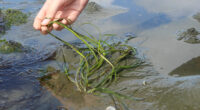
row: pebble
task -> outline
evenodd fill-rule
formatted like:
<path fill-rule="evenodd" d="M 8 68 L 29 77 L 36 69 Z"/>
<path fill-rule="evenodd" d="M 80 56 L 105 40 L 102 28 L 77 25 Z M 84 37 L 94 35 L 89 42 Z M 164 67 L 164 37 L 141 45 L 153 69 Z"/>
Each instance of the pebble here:
<path fill-rule="evenodd" d="M 108 110 L 116 110 L 116 108 L 112 106 L 109 106 L 105 109 Z"/>
<path fill-rule="evenodd" d="M 143 81 L 143 82 L 144 87 L 147 83 L 146 81 Z"/>

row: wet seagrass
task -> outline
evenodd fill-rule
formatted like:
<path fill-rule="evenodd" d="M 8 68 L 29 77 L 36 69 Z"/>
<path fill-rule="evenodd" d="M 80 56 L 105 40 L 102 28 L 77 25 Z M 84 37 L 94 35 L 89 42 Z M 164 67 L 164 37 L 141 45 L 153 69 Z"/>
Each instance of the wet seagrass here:
<path fill-rule="evenodd" d="M 109 94 L 112 98 L 114 101 L 115 97 L 118 101 L 122 98 L 134 100 L 143 100 L 140 98 L 136 98 L 127 96 L 117 92 L 110 90 L 109 87 L 111 84 L 119 79 L 121 71 L 128 69 L 132 69 L 137 67 L 141 65 L 142 61 L 136 58 L 135 59 L 134 63 L 128 64 L 130 63 L 119 63 L 131 57 L 135 57 L 136 53 L 136 49 L 131 46 L 123 44 L 118 43 L 116 44 L 110 44 L 106 43 L 106 40 L 101 40 L 101 38 L 98 40 L 93 36 L 87 32 L 89 36 L 83 35 L 73 30 L 72 28 L 65 25 L 61 23 L 57 20 L 58 21 L 53 21 L 48 25 L 50 26 L 54 23 L 56 23 L 63 27 L 67 30 L 71 32 L 74 36 L 81 40 L 81 41 L 88 48 L 79 48 L 63 40 L 59 37 L 50 32 L 48 32 L 51 36 L 62 42 L 66 45 L 70 47 L 72 49 L 79 55 L 80 55 L 79 65 L 77 69 L 75 74 L 70 74 L 70 69 L 66 66 L 64 67 L 64 71 L 67 77 L 70 81 L 76 85 L 77 89 L 81 92 L 96 94 L 101 93 Z M 113 58 L 114 54 L 116 54 L 116 53 L 120 55 L 116 58 Z"/>

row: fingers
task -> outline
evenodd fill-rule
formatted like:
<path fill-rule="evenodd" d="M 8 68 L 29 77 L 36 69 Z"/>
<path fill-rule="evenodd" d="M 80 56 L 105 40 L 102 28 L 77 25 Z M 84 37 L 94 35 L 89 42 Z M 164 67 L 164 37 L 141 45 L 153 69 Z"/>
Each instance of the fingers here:
<path fill-rule="evenodd" d="M 49 34 L 47 33 L 52 31 L 52 27 L 47 28 L 47 26 L 42 26 L 40 32 L 42 32 L 40 33 L 44 35 Z"/>
<path fill-rule="evenodd" d="M 60 24 L 54 23 L 53 25 L 53 29 L 59 31 L 63 29 L 65 27 L 58 25 Z M 63 19 L 64 20 L 60 21 L 61 23 L 67 25 L 67 20 Z M 56 20 L 55 18 L 54 21 Z"/>
<path fill-rule="evenodd" d="M 45 35 L 46 33 L 47 35 L 48 31 L 47 33 L 48 29 L 46 26 L 42 26 L 41 29 L 41 31 L 40 32 Z"/>
<path fill-rule="evenodd" d="M 41 28 L 41 23 L 42 19 L 38 18 L 37 17 L 34 21 L 33 27 L 37 30 L 40 30 Z"/>
<path fill-rule="evenodd" d="M 53 24 L 53 29 L 56 30 L 58 30 L 60 26 L 56 23 Z"/>
<path fill-rule="evenodd" d="M 41 24 L 42 25 L 48 25 L 49 24 L 51 20 L 53 20 L 60 7 L 62 6 L 62 2 L 59 2 L 55 0 L 53 1 L 52 2 L 49 7 L 47 11 L 46 10 L 46 15 L 44 16 L 48 19 L 44 19 Z"/>
<path fill-rule="evenodd" d="M 67 22 L 68 25 L 70 25 L 74 23 L 80 14 L 80 11 L 75 11 L 71 12 L 67 18 L 68 21 Z"/>
<path fill-rule="evenodd" d="M 34 21 L 33 26 L 36 30 L 40 30 L 42 34 L 46 34 L 48 32 L 44 32 L 47 31 L 47 26 L 51 21 L 54 17 L 58 10 L 61 6 L 64 3 L 60 2 L 56 1 L 58 0 L 47 0 L 44 4 L 43 6 L 36 17 Z M 47 18 L 49 19 L 44 19 Z"/>
<path fill-rule="evenodd" d="M 88 2 L 88 0 L 74 0 L 76 1 L 71 4 L 66 8 L 67 12 L 66 11 L 67 15 L 67 19 L 68 19 L 72 22 L 68 22 L 68 24 L 70 24 L 74 23 L 80 14 L 81 13 Z"/>
<path fill-rule="evenodd" d="M 67 25 L 67 21 L 68 20 L 64 19 L 60 22 L 63 24 Z M 62 30 L 64 27 L 60 26 L 58 29 L 58 31 Z"/>
<path fill-rule="evenodd" d="M 47 26 L 50 22 L 54 20 L 59 20 L 54 18 L 66 18 L 61 21 L 60 22 L 66 25 L 72 24 L 78 17 L 83 9 L 86 5 L 88 1 L 89 0 L 46 0 L 46 1 L 42 8 L 39 12 L 34 21 L 33 26 L 36 30 L 40 30 L 42 34 L 47 34 L 48 32 L 46 31 L 51 31 L 52 29 L 57 30 L 62 30 L 63 28 L 63 27 L 55 23 L 53 24 L 51 28 L 47 27 Z"/>
<path fill-rule="evenodd" d="M 45 35 L 48 34 L 48 32 L 52 31 L 52 29 L 59 31 L 63 29 L 64 27 L 61 26 L 56 23 L 54 23 L 51 27 L 43 26 L 42 25 L 40 30 L 42 35 L 43 34 Z M 61 23 L 67 25 L 67 20 L 63 19 L 64 20 L 60 21 Z M 54 19 L 54 21 L 55 21 L 59 19 Z"/>
<path fill-rule="evenodd" d="M 40 30 L 41 28 L 41 23 L 44 18 L 45 18 L 45 14 L 48 4 L 46 1 L 45 3 L 37 15 L 34 20 L 33 26 L 36 30 Z"/>

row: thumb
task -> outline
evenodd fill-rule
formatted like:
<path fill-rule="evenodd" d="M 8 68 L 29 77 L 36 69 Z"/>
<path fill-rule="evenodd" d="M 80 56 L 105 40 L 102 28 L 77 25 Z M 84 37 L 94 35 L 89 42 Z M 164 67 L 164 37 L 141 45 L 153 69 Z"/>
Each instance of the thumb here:
<path fill-rule="evenodd" d="M 42 22 L 41 25 L 48 25 L 49 24 L 51 20 L 53 20 L 57 12 L 62 5 L 62 3 L 56 0 L 53 0 L 53 2 L 52 0 L 50 4 L 49 2 L 50 6 L 46 9 L 46 13 L 45 18 Z"/>

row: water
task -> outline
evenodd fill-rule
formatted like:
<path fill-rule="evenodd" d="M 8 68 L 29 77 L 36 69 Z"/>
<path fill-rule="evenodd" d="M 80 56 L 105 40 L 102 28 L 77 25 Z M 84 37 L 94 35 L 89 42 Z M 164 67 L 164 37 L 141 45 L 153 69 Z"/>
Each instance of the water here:
<path fill-rule="evenodd" d="M 192 16 L 198 12 L 200 12 L 200 0 L 164 0 L 162 1 L 156 0 L 93 0 L 101 5 L 103 8 L 100 12 L 96 12 L 92 14 L 87 14 L 84 12 L 73 26 L 77 30 L 82 31 L 80 25 L 81 23 L 90 22 L 96 25 L 101 29 L 102 33 L 117 34 L 117 37 L 123 37 L 127 33 L 133 33 L 138 36 L 129 42 L 139 50 L 139 55 L 144 57 L 151 66 L 145 67 L 137 72 L 127 72 L 127 75 L 134 76 L 129 78 L 123 78 L 116 84 L 112 88 L 115 90 L 120 90 L 124 93 L 138 97 L 146 98 L 144 101 L 133 101 L 125 100 L 131 110 L 200 110 L 200 101 L 199 94 L 200 90 L 199 61 L 200 51 L 199 44 L 188 44 L 182 41 L 178 41 L 177 32 L 193 27 L 200 30 L 200 25 Z M 0 68 L 0 110 L 54 110 L 60 106 L 64 106 L 70 110 L 103 110 L 108 106 L 113 105 L 112 101 L 108 98 L 104 97 L 98 97 L 90 95 L 83 95 L 68 89 L 74 87 L 60 77 L 57 73 L 54 78 L 48 83 L 57 87 L 52 89 L 48 84 L 43 84 L 38 80 L 39 74 L 39 70 L 50 65 L 51 66 L 57 66 L 57 63 L 49 58 L 61 43 L 57 41 L 49 36 L 45 36 L 34 30 L 32 27 L 33 20 L 36 14 L 42 5 L 43 1 L 37 0 L 0 0 L 0 8 L 10 8 L 19 9 L 24 12 L 31 13 L 28 23 L 20 26 L 14 26 L 2 37 L 10 40 L 14 40 L 19 42 L 26 46 L 34 48 L 34 52 L 28 53 L 5 55 L 0 55 L 4 60 L 6 68 Z M 62 31 L 60 32 L 53 32 L 68 41 L 76 40 L 69 32 Z M 85 26 L 89 30 L 91 30 L 94 35 L 98 35 L 98 32 L 90 26 Z"/>

